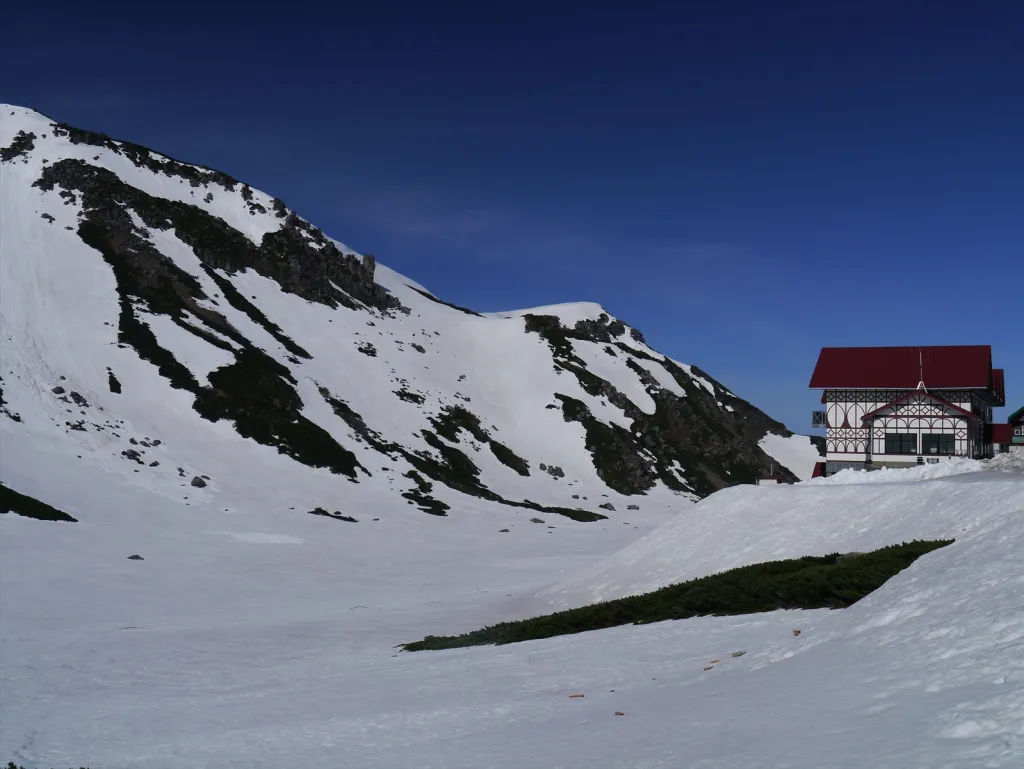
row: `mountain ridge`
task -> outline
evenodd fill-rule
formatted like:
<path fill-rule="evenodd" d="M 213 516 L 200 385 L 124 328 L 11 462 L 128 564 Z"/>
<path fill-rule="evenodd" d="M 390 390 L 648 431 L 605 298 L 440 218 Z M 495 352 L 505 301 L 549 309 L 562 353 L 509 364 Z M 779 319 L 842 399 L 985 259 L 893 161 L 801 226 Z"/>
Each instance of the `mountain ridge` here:
<path fill-rule="evenodd" d="M 779 466 L 790 479 L 805 476 L 815 453 L 809 442 L 796 473 L 761 448 L 768 435 L 804 441 L 696 367 L 678 363 L 648 347 L 642 334 L 594 303 L 581 302 L 489 314 L 460 307 L 328 236 L 277 199 L 225 174 L 5 104 L 0 109 L 0 169 L 5 343 L 1 389 L 5 441 L 21 442 L 43 427 L 63 432 L 63 448 L 77 455 L 82 447 L 141 465 L 137 472 L 159 473 L 155 437 L 123 447 L 122 425 L 148 421 L 153 435 L 188 414 L 189 430 L 212 430 L 226 450 L 250 454 L 257 444 L 314 471 L 400 495 L 423 512 L 445 515 L 467 495 L 513 509 L 542 511 L 582 521 L 606 518 L 616 502 L 686 503 Z M 131 390 L 147 417 L 106 419 L 127 396 Z M 191 472 L 176 460 L 177 474 L 161 480 L 175 485 Z M 170 398 L 175 407 L 156 418 L 157 402 Z M 80 368 L 81 380 L 60 379 Z"/>

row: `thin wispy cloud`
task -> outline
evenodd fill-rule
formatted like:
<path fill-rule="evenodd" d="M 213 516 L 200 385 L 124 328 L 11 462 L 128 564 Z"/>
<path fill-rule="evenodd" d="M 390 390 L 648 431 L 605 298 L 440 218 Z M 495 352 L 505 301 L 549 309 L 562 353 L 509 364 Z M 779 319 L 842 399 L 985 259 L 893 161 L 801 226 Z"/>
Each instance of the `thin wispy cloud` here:
<path fill-rule="evenodd" d="M 601 247 L 599 239 L 525 213 L 497 206 L 468 204 L 456 196 L 443 191 L 414 188 L 388 189 L 346 184 L 337 204 L 338 217 L 372 228 L 412 249 L 445 249 L 455 251 L 459 258 L 479 262 L 499 263 L 508 260 L 523 264 L 532 264 L 559 256 L 572 260 L 576 254 L 592 254 Z"/>
<path fill-rule="evenodd" d="M 522 265 L 541 265 L 553 272 L 579 272 L 581 265 L 595 271 L 628 271 L 630 262 L 643 260 L 646 271 L 662 272 L 667 276 L 683 270 L 699 270 L 739 263 L 751 255 L 744 245 L 725 242 L 645 242 L 643 237 L 629 239 L 596 231 L 585 232 L 571 223 L 495 206 L 467 205 L 455 196 L 442 191 L 412 188 L 386 189 L 347 184 L 336 206 L 341 218 L 358 221 L 415 247 L 456 249 L 462 259 L 489 262 L 509 260 Z"/>
<path fill-rule="evenodd" d="M 671 265 L 680 265 L 688 267 L 733 265 L 752 257 L 751 249 L 741 244 L 728 242 L 694 242 L 685 241 L 662 246 L 649 256 L 660 263 Z"/>
<path fill-rule="evenodd" d="M 78 120 L 84 119 L 94 124 L 81 127 L 101 131 L 108 115 L 142 110 L 157 109 L 166 111 L 169 106 L 158 91 L 147 93 L 134 89 L 119 88 L 115 85 L 84 83 L 75 88 L 57 88 L 37 92 L 34 102 L 21 105 L 39 110 L 59 121 L 71 116 Z"/>
<path fill-rule="evenodd" d="M 648 237 L 625 238 L 621 233 L 584 232 L 558 220 L 495 207 L 463 205 L 457 196 L 437 190 L 351 186 L 339 204 L 344 219 L 370 224 L 382 240 L 386 233 L 401 258 L 391 266 L 401 268 L 403 259 L 411 271 L 420 258 L 443 261 L 478 275 L 492 267 L 507 275 L 508 267 L 542 277 L 553 301 L 600 301 L 612 312 L 631 320 L 668 313 L 673 325 L 692 333 L 697 324 L 710 325 L 732 340 L 785 339 L 796 345 L 805 342 L 806 311 L 788 304 L 788 311 L 768 312 L 785 293 L 775 261 L 745 243 L 680 238 L 669 242 Z M 510 302 L 509 307 L 520 305 L 522 300 Z"/>
<path fill-rule="evenodd" d="M 429 241 L 434 245 L 469 248 L 498 239 L 517 229 L 517 217 L 509 212 L 495 208 L 477 207 L 458 207 L 446 202 L 442 196 L 417 190 L 402 190 L 383 193 L 363 188 L 348 197 L 344 205 L 346 216 L 356 215 L 372 226 L 383 229 L 392 235 L 410 241 Z"/>

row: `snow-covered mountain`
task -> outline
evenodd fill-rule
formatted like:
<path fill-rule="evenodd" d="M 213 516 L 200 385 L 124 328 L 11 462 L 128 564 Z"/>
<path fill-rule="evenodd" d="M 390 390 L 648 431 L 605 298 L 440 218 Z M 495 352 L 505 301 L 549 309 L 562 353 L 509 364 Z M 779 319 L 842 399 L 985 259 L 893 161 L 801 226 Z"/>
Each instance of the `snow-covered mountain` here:
<path fill-rule="evenodd" d="M 593 522 L 633 504 L 680 508 L 720 488 L 752 480 L 773 465 L 790 476 L 807 477 L 819 454 L 808 438 L 791 433 L 699 369 L 670 360 L 645 344 L 643 335 L 593 304 L 579 303 L 484 315 L 448 304 L 419 285 L 332 239 L 273 197 L 217 171 L 183 163 L 135 145 L 64 125 L 32 111 L 9 105 L 0 108 L 0 308 L 4 454 L 46 445 L 50 460 L 38 471 L 50 478 L 68 459 L 86 463 L 114 483 L 130 468 L 133 483 L 184 501 L 215 496 L 229 485 L 288 487 L 286 508 L 351 516 L 353 503 L 385 494 L 404 497 L 412 513 L 456 514 L 469 497 L 494 503 L 488 509 L 521 515 L 530 510 Z"/>

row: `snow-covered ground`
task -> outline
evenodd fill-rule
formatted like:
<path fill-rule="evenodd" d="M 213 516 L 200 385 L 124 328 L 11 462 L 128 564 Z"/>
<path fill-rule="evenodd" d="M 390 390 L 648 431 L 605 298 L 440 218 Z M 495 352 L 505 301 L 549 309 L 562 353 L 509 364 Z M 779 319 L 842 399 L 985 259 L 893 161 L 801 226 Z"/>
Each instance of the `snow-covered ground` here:
<path fill-rule="evenodd" d="M 395 528 L 383 518 L 372 526 L 266 512 L 255 499 L 227 510 L 200 502 L 190 507 L 131 488 L 94 487 L 85 465 L 69 465 L 50 488 L 54 504 L 78 502 L 82 523 L 46 523 L 8 515 L 0 519 L 1 757 L 31 766 L 156 767 L 331 767 L 874 767 L 948 769 L 1022 766 L 1024 747 L 1024 475 L 1019 468 L 980 469 L 938 479 L 893 478 L 890 482 L 736 488 L 713 495 L 686 514 L 612 555 L 638 533 L 628 526 L 582 527 L 588 536 L 553 540 L 545 526 L 526 524 L 500 535 L 486 516 L 469 515 L 457 525 Z M 571 573 L 582 597 L 626 592 L 766 558 L 872 548 L 906 539 L 942 536 L 958 541 L 926 556 L 851 609 L 688 620 L 614 629 L 517 645 L 399 654 L 396 644 L 543 612 L 548 607 L 540 589 Z M 13 480 L 46 457 L 28 455 L 13 464 Z M 640 550 L 649 553 L 650 574 L 630 555 Z"/>

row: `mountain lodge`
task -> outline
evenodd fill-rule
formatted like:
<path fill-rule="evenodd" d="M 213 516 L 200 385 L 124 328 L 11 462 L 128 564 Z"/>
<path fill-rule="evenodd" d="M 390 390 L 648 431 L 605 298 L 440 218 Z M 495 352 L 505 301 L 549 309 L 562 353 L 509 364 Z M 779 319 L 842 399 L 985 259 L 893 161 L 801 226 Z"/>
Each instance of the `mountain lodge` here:
<path fill-rule="evenodd" d="M 993 408 L 1005 406 L 1004 371 L 992 367 L 991 346 L 830 347 L 822 348 L 808 387 L 822 390 L 821 402 L 826 410 L 812 412 L 812 426 L 826 428 L 825 475 L 847 468 L 870 469 L 939 462 L 956 457 L 990 458 L 996 449 L 993 439 Z"/>

